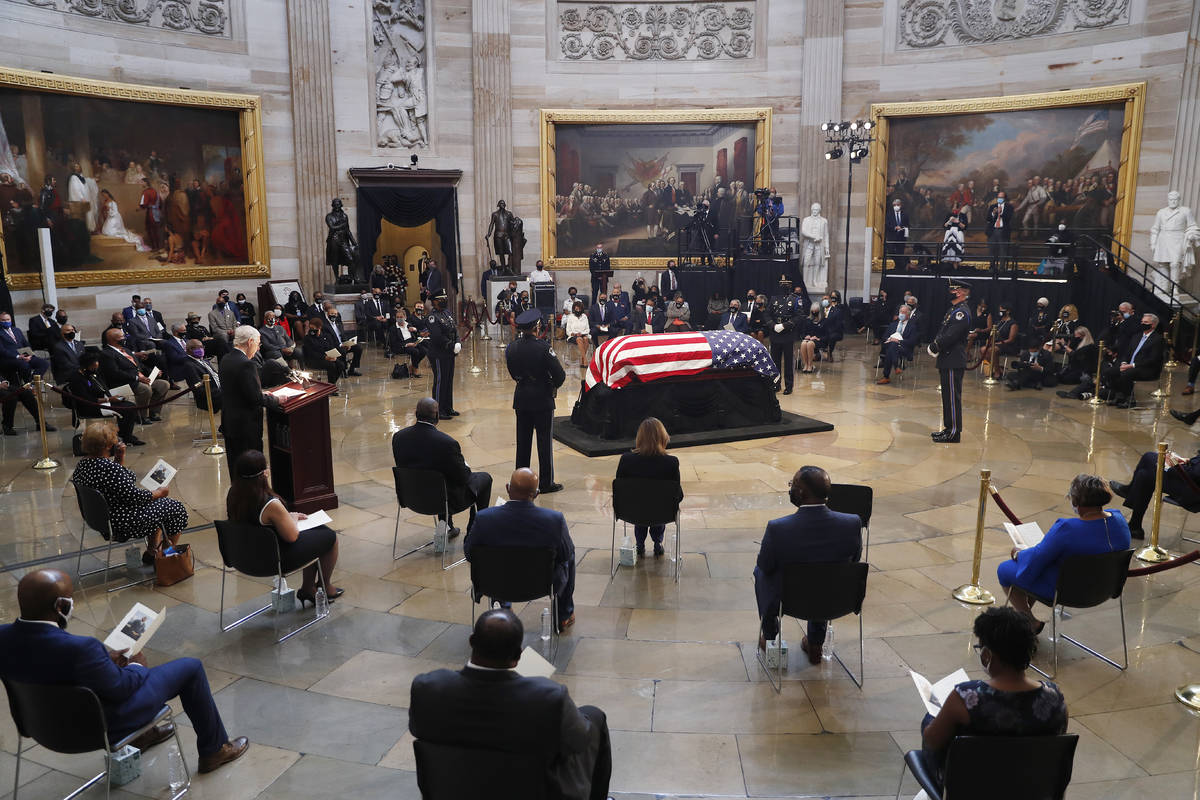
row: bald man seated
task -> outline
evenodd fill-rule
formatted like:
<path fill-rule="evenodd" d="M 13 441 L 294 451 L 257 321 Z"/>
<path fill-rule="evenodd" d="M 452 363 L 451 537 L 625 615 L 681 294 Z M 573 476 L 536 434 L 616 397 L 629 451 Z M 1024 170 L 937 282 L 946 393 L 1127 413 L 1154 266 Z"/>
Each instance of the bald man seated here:
<path fill-rule="evenodd" d="M 485 611 L 476 622 L 470 640 L 471 658 L 461 671 L 442 669 L 416 676 L 412 682 L 409 715 L 410 732 L 419 740 L 432 743 L 540 756 L 546 766 L 547 796 L 575 800 L 606 800 L 612 766 L 609 732 L 604 711 L 592 706 L 576 707 L 564 686 L 544 677 L 523 677 L 515 671 L 522 649 L 524 626 L 508 608 Z"/>
<path fill-rule="evenodd" d="M 556 567 L 554 586 L 557 598 L 558 624 L 560 630 L 572 626 L 575 621 L 573 598 L 576 573 L 575 550 L 565 518 L 561 512 L 536 506 L 533 501 L 539 493 L 538 474 L 527 467 L 515 470 L 506 486 L 508 501 L 502 505 L 489 507 L 479 511 L 473 526 L 464 541 L 464 555 L 471 561 L 471 549 L 476 545 L 499 546 L 546 547 L 554 550 Z M 492 598 L 503 602 L 504 598 Z"/>
<path fill-rule="evenodd" d="M 170 699 L 178 696 L 196 732 L 200 774 L 209 772 L 244 755 L 249 745 L 245 736 L 230 740 L 219 716 L 202 663 L 194 658 L 179 658 L 155 667 L 148 667 L 143 652 L 131 659 L 107 649 L 98 639 L 66 633 L 74 602 L 72 578 L 59 570 L 45 569 L 26 574 L 18 583 L 18 601 L 21 616 L 13 623 L 0 626 L 0 677 L 22 683 L 74 685 L 91 689 L 101 701 L 111 742 L 119 740 L 148 723 Z M 142 735 L 132 743 L 142 751 L 173 736 L 173 723 L 164 723 Z"/>

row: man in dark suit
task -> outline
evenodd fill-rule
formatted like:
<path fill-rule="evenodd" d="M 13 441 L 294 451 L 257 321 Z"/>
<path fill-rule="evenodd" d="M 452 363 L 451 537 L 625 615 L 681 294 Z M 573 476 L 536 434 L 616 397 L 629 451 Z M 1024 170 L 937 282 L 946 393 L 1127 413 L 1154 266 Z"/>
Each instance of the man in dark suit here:
<path fill-rule="evenodd" d="M 911 321 L 911 310 L 906 304 L 901 304 L 897 313 L 897 320 L 890 325 L 884 335 L 879 354 L 883 364 L 883 376 L 876 382 L 880 384 L 889 384 L 892 370 L 904 361 L 913 358 L 913 350 L 919 338 L 918 326 Z"/>
<path fill-rule="evenodd" d="M 652 333 L 664 333 L 666 321 L 664 312 L 655 306 L 648 306 L 646 300 L 638 300 L 631 318 L 631 332 L 637 334 L 647 333 L 646 328 L 648 322 Z"/>
<path fill-rule="evenodd" d="M 259 350 L 260 336 L 255 328 L 244 324 L 234 330 L 232 351 L 219 362 L 218 376 L 222 395 L 222 424 L 229 468 L 231 475 L 238 457 L 247 450 L 263 450 L 263 408 L 278 408 L 279 402 L 274 396 L 263 392 L 257 366 L 252 360 Z"/>
<path fill-rule="evenodd" d="M 1145 539 L 1142 523 L 1155 491 L 1157 467 L 1157 452 L 1145 452 L 1135 468 L 1129 483 L 1108 482 L 1114 493 L 1124 498 L 1124 505 L 1131 510 L 1129 525 L 1132 538 Z M 1163 475 L 1163 493 L 1191 511 L 1200 503 L 1200 453 L 1188 460 L 1172 452 L 1167 452 Z"/>
<path fill-rule="evenodd" d="M 209 375 L 209 393 L 212 399 L 212 409 L 214 413 L 220 413 L 223 407 L 220 374 L 204 356 L 203 344 L 196 340 L 188 340 L 185 345 L 186 349 L 185 361 L 182 366 L 183 372 L 183 379 L 188 385 L 193 387 L 193 396 L 196 407 L 205 411 L 209 409 L 203 386 L 203 375 Z"/>
<path fill-rule="evenodd" d="M 64 405 L 72 409 L 79 418 L 100 418 L 104 415 L 100 404 L 105 404 L 115 411 L 119 436 L 124 443 L 131 446 L 141 446 L 146 444 L 132 433 L 138 417 L 132 403 L 114 397 L 100 374 L 100 354 L 90 350 L 82 353 L 79 358 L 79 369 L 68 379 L 66 392 L 68 396 L 64 395 Z"/>
<path fill-rule="evenodd" d="M 729 326 L 735 331 L 745 333 L 749 332 L 749 321 L 745 315 L 741 312 L 740 300 L 734 299 L 730 301 L 730 306 L 721 316 L 718 326 L 721 330 Z"/>
<path fill-rule="evenodd" d="M 992 268 L 1002 268 L 1009 257 L 1009 251 L 1011 236 L 1011 224 L 1013 213 L 1012 205 L 1007 203 L 1005 192 L 1001 191 L 997 196 L 996 203 L 989 207 L 987 222 L 987 236 L 989 243 L 989 251 Z"/>
<path fill-rule="evenodd" d="M 60 326 L 54 319 L 55 308 L 53 304 L 44 303 L 40 314 L 29 319 L 28 332 L 28 339 L 32 348 L 36 350 L 51 350 L 54 344 L 59 340 Z"/>
<path fill-rule="evenodd" d="M 67 383 L 75 372 L 79 370 L 79 359 L 85 349 L 83 344 L 76 340 L 77 333 L 74 325 L 68 323 L 61 327 L 58 341 L 53 344 L 50 350 L 53 377 L 56 384 L 63 385 Z"/>
<path fill-rule="evenodd" d="M 384 296 L 380 288 L 376 287 L 371 290 L 370 297 L 360 300 L 356 309 L 356 315 L 361 322 L 364 338 L 386 345 L 386 330 L 392 315 L 392 305 L 390 300 Z"/>
<path fill-rule="evenodd" d="M 141 374 L 139 360 L 121 344 L 124 335 L 122 329 L 110 328 L 103 333 L 105 345 L 101 353 L 101 372 L 106 383 L 110 388 L 126 385 L 133 391 L 136 405 L 143 406 L 160 401 L 166 394 L 169 388 L 168 381 L 158 378 L 151 382 L 147 376 Z M 143 412 L 142 423 L 161 420 L 157 405 L 147 411 Z"/>
<path fill-rule="evenodd" d="M 813 466 L 805 466 L 796 472 L 790 484 L 789 498 L 798 510 L 791 515 L 769 522 L 762 540 L 754 572 L 756 597 L 762 622 L 759 649 L 765 649 L 767 640 L 777 637 L 779 623 L 778 613 L 782 587 L 783 567 L 795 563 L 813 563 L 858 562 L 861 554 L 861 519 L 856 515 L 831 511 L 826 505 L 831 485 L 829 476 L 823 469 Z M 813 664 L 820 663 L 822 646 L 826 635 L 827 621 L 808 620 L 807 634 L 800 646 Z"/>
<path fill-rule="evenodd" d="M 304 366 L 311 370 L 325 370 L 327 382 L 335 384 L 345 372 L 347 363 L 334 333 L 328 329 L 324 315 L 315 315 L 309 318 L 305 336 L 301 344 Z M 336 356 L 329 353 L 338 352 Z"/>
<path fill-rule="evenodd" d="M 392 439 L 392 450 L 396 467 L 433 470 L 441 473 L 445 479 L 451 515 L 470 508 L 470 518 L 467 530 L 471 531 L 476 521 L 476 511 L 488 508 L 491 498 L 493 480 L 489 473 L 472 472 L 463 457 L 460 445 L 453 438 L 437 429 L 440 408 L 434 398 L 423 398 L 416 404 L 416 424 L 396 432 Z M 452 537 L 458 534 L 451 518 L 445 520 Z"/>
<path fill-rule="evenodd" d="M 189 339 L 187 335 L 187 326 L 182 323 L 176 323 L 171 328 L 170 336 L 165 337 L 162 341 L 162 351 L 166 364 L 165 371 L 171 381 L 184 381 L 188 380 L 192 372 L 188 365 L 188 355 L 187 351 Z M 203 349 L 203 341 L 199 344 Z"/>
<path fill-rule="evenodd" d="M 126 322 L 123 327 L 125 335 L 125 346 L 134 353 L 142 364 L 142 372 L 148 372 L 156 367 L 166 373 L 166 361 L 158 352 L 154 339 L 161 338 L 161 333 L 157 329 L 157 325 L 143 307 L 138 309 L 133 321 Z"/>
<path fill-rule="evenodd" d="M 52 365 L 46 360 L 28 353 L 21 353 L 21 349 L 32 349 L 23 332 L 14 325 L 11 314 L 6 311 L 0 311 L 0 371 L 7 373 L 14 373 L 23 381 L 29 381 L 34 374 L 44 375 Z"/>
<path fill-rule="evenodd" d="M 146 311 L 148 316 L 151 317 L 157 333 L 156 336 L 164 336 L 168 330 L 167 326 L 160 311 L 154 309 L 152 298 L 147 296 L 142 299 L 142 306 Z"/>
<path fill-rule="evenodd" d="M 659 274 L 659 280 L 658 284 L 661 297 L 673 297 L 680 286 L 676 269 L 676 263 L 673 259 L 667 261 L 666 269 Z"/>
<path fill-rule="evenodd" d="M 1141 322 L 1142 334 L 1128 344 L 1126 349 L 1119 354 L 1115 362 L 1101 371 L 1102 385 L 1109 388 L 1108 404 L 1130 409 L 1134 404 L 1133 394 L 1134 382 L 1157 380 L 1163 368 L 1165 349 L 1162 335 L 1157 330 L 1160 321 L 1155 314 L 1147 313 L 1142 315 Z"/>
<path fill-rule="evenodd" d="M 556 568 L 553 585 L 557 596 L 558 624 L 560 630 L 572 626 L 575 621 L 573 595 L 576 573 L 575 548 L 562 512 L 537 507 L 532 501 L 539 495 L 537 474 L 528 468 L 520 468 L 513 472 L 506 487 L 509 500 L 505 504 L 482 509 L 464 543 L 464 555 L 471 561 L 471 548 L 477 545 L 502 546 L 543 547 L 554 550 Z"/>
<path fill-rule="evenodd" d="M 343 343 L 346 338 L 344 327 L 340 314 L 332 302 L 325 302 L 323 309 L 324 327 L 326 333 L 331 335 L 337 341 L 337 347 L 349 361 L 348 376 L 358 376 L 362 374 L 358 371 L 364 349 L 362 344 L 356 341 L 354 345 L 347 345 Z"/>
<path fill-rule="evenodd" d="M 514 390 L 513 407 L 516 413 L 516 467 L 530 467 L 533 438 L 536 430 L 538 458 L 543 482 L 540 493 L 550 493 L 562 490 L 562 485 L 554 482 L 552 430 L 555 395 L 565 380 L 565 372 L 547 340 L 537 338 L 537 329 L 542 319 L 541 311 L 530 309 L 515 320 L 521 334 L 505 350 L 506 365 L 511 377 L 517 382 Z"/>
<path fill-rule="evenodd" d="M 910 224 L 907 212 L 902 209 L 902 201 L 898 198 L 893 201 L 891 210 L 886 213 L 886 219 L 884 224 L 885 238 L 885 261 L 888 256 L 893 257 L 895 269 L 901 269 L 905 249 L 905 244 L 908 238 Z"/>
<path fill-rule="evenodd" d="M 131 302 L 130 306 L 125 307 L 122 311 L 123 318 L 127 321 L 132 320 L 136 313 L 136 311 L 141 305 L 141 299 L 140 295 L 134 294 L 131 298 Z"/>
<path fill-rule="evenodd" d="M 66 630 L 74 605 L 72 578 L 57 570 L 45 569 L 23 575 L 17 589 L 20 617 L 13 623 L 0 626 L 0 675 L 12 681 L 42 685 L 73 685 L 91 689 L 101 701 L 110 739 L 115 742 L 149 722 L 169 699 L 178 697 L 197 734 L 200 773 L 207 773 L 244 755 L 249 743 L 245 737 L 229 739 L 212 696 L 202 662 L 193 658 L 181 658 L 148 668 L 144 652 L 130 658 L 108 650 L 96 637 L 71 635 Z M 132 743 L 142 750 L 174 737 L 174 724 L 166 723 L 150 729 Z"/>
<path fill-rule="evenodd" d="M 412 681 L 408 728 L 416 739 L 426 742 L 539 756 L 546 766 L 547 796 L 585 800 L 607 800 L 612 764 L 608 727 L 604 712 L 593 706 L 575 707 L 565 686 L 542 677 L 525 678 L 514 671 L 521 654 L 524 628 L 511 609 L 486 610 L 476 622 L 470 640 L 471 658 L 461 671 L 442 669 L 416 676 Z"/>
<path fill-rule="evenodd" d="M 588 314 L 594 348 L 599 348 L 603 336 L 605 340 L 619 335 L 624 331 L 617 324 L 617 308 L 603 295 L 599 295 L 596 302 L 588 310 Z"/>

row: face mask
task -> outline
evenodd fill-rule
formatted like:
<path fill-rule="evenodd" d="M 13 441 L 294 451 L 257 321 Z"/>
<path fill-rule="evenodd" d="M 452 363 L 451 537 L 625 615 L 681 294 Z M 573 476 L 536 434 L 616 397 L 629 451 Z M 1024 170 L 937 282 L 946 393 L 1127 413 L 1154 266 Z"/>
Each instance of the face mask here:
<path fill-rule="evenodd" d="M 146 312 L 147 313 L 145 308 L 139 308 L 137 311 L 137 315 L 140 316 L 146 316 Z"/>
<path fill-rule="evenodd" d="M 51 309 L 43 311 L 43 315 L 47 317 L 48 318 L 52 316 L 53 314 L 53 309 Z"/>
<path fill-rule="evenodd" d="M 68 341 L 72 340 L 76 337 L 76 333 L 72 331 L 73 332 L 67 332 L 63 334 L 64 339 Z"/>
<path fill-rule="evenodd" d="M 908 318 L 908 314 L 900 314 L 899 313 L 898 318 L 901 322 L 905 322 Z"/>
<path fill-rule="evenodd" d="M 11 321 L 0 321 L 0 328 L 6 329 L 11 328 L 12 324 Z"/>
<path fill-rule="evenodd" d="M 59 325 L 63 325 L 67 322 L 68 318 L 67 314 L 58 314 L 55 318 Z"/>
<path fill-rule="evenodd" d="M 271 327 L 275 325 L 275 321 L 274 319 L 270 319 L 266 321 L 266 326 Z"/>
<path fill-rule="evenodd" d="M 224 304 L 228 303 L 229 298 L 226 296 L 222 296 L 219 300 L 220 303 Z"/>
<path fill-rule="evenodd" d="M 1125 319 L 1131 318 L 1132 314 L 1131 312 L 1122 312 L 1122 317 Z"/>
<path fill-rule="evenodd" d="M 895 212 L 899 212 L 901 208 L 901 206 L 900 205 L 896 205 L 894 206 L 893 207 Z"/>
<path fill-rule="evenodd" d="M 827 299 L 822 299 L 821 304 L 822 307 L 825 308 L 829 306 L 829 302 L 831 302 Z"/>
<path fill-rule="evenodd" d="M 199 359 L 204 357 L 204 352 L 203 348 L 195 348 L 190 351 L 190 353 L 192 356 Z"/>
<path fill-rule="evenodd" d="M 56 599 L 55 607 L 58 618 L 57 623 L 61 630 L 66 628 L 73 611 L 73 598 L 69 597 L 60 597 Z M 65 602 L 66 606 L 65 612 L 60 608 L 60 604 Z"/>
<path fill-rule="evenodd" d="M 1060 232 L 1066 230 L 1066 226 L 1065 224 L 1061 224 L 1057 227 Z"/>
<path fill-rule="evenodd" d="M 283 309 L 281 308 L 277 308 L 273 311 L 277 319 L 282 317 L 283 315 Z"/>
<path fill-rule="evenodd" d="M 1140 327 L 1145 331 L 1150 331 L 1153 327 L 1152 323 L 1143 322 Z"/>

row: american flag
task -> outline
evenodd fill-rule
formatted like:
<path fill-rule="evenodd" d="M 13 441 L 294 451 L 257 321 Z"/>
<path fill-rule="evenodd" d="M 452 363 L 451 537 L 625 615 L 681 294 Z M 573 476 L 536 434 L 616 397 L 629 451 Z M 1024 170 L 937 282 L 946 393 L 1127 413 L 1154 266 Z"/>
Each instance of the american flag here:
<path fill-rule="evenodd" d="M 601 383 L 616 390 L 634 381 L 647 382 L 669 377 L 695 374 L 710 368 L 722 370 L 752 369 L 772 381 L 778 377 L 779 371 L 763 344 L 748 334 L 725 330 L 716 331 L 622 336 L 605 342 L 594 352 L 585 380 L 587 390 Z"/>
<path fill-rule="evenodd" d="M 1081 125 L 1076 134 L 1072 147 L 1078 146 L 1082 141 L 1086 137 L 1093 133 L 1107 131 L 1109 123 L 1109 113 L 1107 109 L 1102 109 L 1096 111 L 1089 115 Z"/>

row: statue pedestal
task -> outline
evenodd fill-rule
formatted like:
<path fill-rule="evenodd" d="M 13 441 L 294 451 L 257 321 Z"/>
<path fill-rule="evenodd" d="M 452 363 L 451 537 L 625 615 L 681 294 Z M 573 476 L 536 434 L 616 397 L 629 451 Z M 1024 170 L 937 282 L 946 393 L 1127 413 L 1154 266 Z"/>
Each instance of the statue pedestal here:
<path fill-rule="evenodd" d="M 365 291 L 369 291 L 368 283 L 360 281 L 340 281 L 336 283 L 326 283 L 323 288 L 326 295 L 345 295 L 354 294 L 357 301 L 357 294 Z"/>

